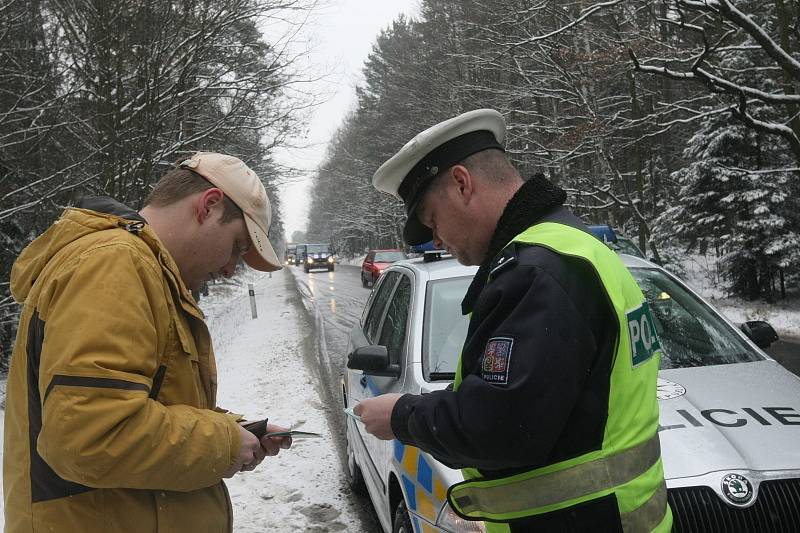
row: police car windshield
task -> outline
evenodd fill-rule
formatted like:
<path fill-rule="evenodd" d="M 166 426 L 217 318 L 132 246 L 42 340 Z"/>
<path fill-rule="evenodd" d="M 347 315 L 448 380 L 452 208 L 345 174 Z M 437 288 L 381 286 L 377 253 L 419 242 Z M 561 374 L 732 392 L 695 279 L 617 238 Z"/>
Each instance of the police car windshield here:
<path fill-rule="evenodd" d="M 423 331 L 423 373 L 427 381 L 453 380 L 457 363 L 467 332 L 468 318 L 461 314 L 461 302 L 472 279 L 471 276 L 430 281 L 427 286 L 425 320 Z"/>
<path fill-rule="evenodd" d="M 612 243 L 611 247 L 619 252 L 638 257 L 645 258 L 644 254 L 642 252 L 632 241 L 627 238 L 623 237 L 618 237 L 616 242 Z"/>
<path fill-rule="evenodd" d="M 643 292 L 651 310 L 662 350 L 661 369 L 705 366 L 758 361 L 764 359 L 732 330 L 730 326 L 710 308 L 670 276 L 659 270 L 644 268 L 629 268 Z"/>

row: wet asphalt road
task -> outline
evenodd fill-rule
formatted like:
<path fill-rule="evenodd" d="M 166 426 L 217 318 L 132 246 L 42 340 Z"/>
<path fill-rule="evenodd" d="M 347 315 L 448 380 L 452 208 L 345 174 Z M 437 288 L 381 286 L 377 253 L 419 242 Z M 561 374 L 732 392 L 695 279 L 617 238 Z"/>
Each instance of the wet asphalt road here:
<path fill-rule="evenodd" d="M 765 350 L 769 355 L 775 359 L 786 368 L 796 375 L 800 376 L 800 338 L 782 337 L 780 340 Z"/>
<path fill-rule="evenodd" d="M 330 363 L 337 373 L 345 366 L 348 333 L 358 322 L 365 303 L 370 293 L 369 289 L 363 288 L 360 281 L 360 267 L 346 265 L 336 265 L 334 273 L 321 270 L 313 270 L 307 274 L 301 268 L 291 267 L 299 289 L 304 301 L 311 302 L 320 312 L 324 321 L 325 341 L 330 358 Z"/>

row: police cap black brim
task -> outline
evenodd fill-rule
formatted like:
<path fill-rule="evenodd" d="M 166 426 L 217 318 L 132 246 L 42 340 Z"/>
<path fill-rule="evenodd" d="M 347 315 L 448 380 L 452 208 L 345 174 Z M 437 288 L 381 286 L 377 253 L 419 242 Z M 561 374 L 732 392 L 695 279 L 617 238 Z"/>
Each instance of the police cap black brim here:
<path fill-rule="evenodd" d="M 416 209 L 413 209 L 409 215 L 403 230 L 403 240 L 410 246 L 416 246 L 430 241 L 433 239 L 432 230 L 420 221 L 416 213 Z"/>

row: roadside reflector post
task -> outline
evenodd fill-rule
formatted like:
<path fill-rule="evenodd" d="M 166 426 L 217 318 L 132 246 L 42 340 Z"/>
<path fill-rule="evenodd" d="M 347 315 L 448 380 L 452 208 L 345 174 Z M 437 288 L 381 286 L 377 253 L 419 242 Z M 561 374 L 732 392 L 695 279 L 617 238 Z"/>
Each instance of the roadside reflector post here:
<path fill-rule="evenodd" d="M 254 287 L 252 283 L 248 283 L 248 288 L 251 310 L 252 318 L 255 319 L 257 318 L 257 312 Z"/>

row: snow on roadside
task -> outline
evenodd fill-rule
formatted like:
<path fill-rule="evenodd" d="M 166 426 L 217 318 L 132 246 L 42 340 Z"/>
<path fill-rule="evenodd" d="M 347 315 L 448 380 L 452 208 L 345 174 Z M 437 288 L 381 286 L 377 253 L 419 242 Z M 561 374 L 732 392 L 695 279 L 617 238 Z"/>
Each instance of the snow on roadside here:
<path fill-rule="evenodd" d="M 356 512 L 349 500 L 333 439 L 324 416 L 328 407 L 321 403 L 311 374 L 305 366 L 303 339 L 313 335 L 297 296 L 291 276 L 284 271 L 268 275 L 247 271 L 238 279 L 254 283 L 259 318 L 253 320 L 246 286 L 212 286 L 212 295 L 201 300 L 214 341 L 219 378 L 218 405 L 254 420 L 268 416 L 273 423 L 324 434 L 322 439 L 296 440 L 291 450 L 282 450 L 277 457 L 268 457 L 254 472 L 242 473 L 227 481 L 234 508 L 234 530 L 238 533 L 306 531 L 313 532 L 358 531 Z"/>
<path fill-rule="evenodd" d="M 340 264 L 343 264 L 352 266 L 356 266 L 360 267 L 366 257 L 366 254 L 362 254 L 353 257 L 340 260 Z"/>
<path fill-rule="evenodd" d="M 762 300 L 748 301 L 739 297 L 729 297 L 723 289 L 723 282 L 717 270 L 716 261 L 711 255 L 705 255 L 694 254 L 687 257 L 682 263 L 684 274 L 681 278 L 711 304 L 733 322 L 737 324 L 752 320 L 760 320 L 768 322 L 772 325 L 781 337 L 792 337 L 800 340 L 800 299 L 796 296 L 791 296 L 784 300 L 778 300 L 773 303 L 767 303 Z"/>

